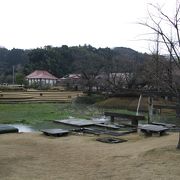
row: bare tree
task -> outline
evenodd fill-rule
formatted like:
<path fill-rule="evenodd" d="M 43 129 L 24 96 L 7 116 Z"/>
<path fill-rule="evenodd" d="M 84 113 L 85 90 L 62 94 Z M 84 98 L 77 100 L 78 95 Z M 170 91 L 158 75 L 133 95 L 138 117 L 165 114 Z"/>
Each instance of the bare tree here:
<path fill-rule="evenodd" d="M 179 30 L 180 26 L 180 0 L 177 0 L 175 5 L 175 9 L 173 14 L 172 16 L 165 12 L 162 7 L 159 6 L 161 5 L 157 5 L 149 4 L 152 9 L 152 11 L 148 11 L 148 19 L 144 22 L 142 22 L 138 23 L 148 28 L 154 32 L 152 33 L 158 34 L 158 46 L 160 42 L 162 46 L 165 47 L 167 54 L 169 54 L 169 62 L 167 68 L 167 74 L 161 83 L 163 83 L 166 88 L 170 90 L 168 91 L 176 95 L 177 99 L 177 115 L 180 115 L 180 93 L 179 88 L 180 90 L 179 82 L 174 79 L 173 80 L 173 75 L 172 70 L 173 72 L 173 65 L 176 70 L 180 71 L 180 34 Z M 179 141 L 177 147 L 179 150 L 180 148 L 180 135 L 179 137 Z M 159 59 L 158 61 L 155 62 L 159 63 Z M 159 74 L 158 77 L 156 78 L 159 78 Z M 157 56 L 156 59 L 157 60 Z"/>
<path fill-rule="evenodd" d="M 172 93 L 176 94 L 177 98 L 178 98 L 178 102 L 180 102 L 180 95 L 178 91 L 178 84 L 175 82 L 172 83 L 172 62 L 176 67 L 176 69 L 180 70 L 180 36 L 179 32 L 180 20 L 180 4 L 179 0 L 177 2 L 176 0 L 175 10 L 173 16 L 171 16 L 165 13 L 162 8 L 158 5 L 149 4 L 151 8 L 153 8 L 152 12 L 148 11 L 148 15 L 149 15 L 148 19 L 144 22 L 142 22 L 138 23 L 146 27 L 153 31 L 153 33 L 158 34 L 158 44 L 160 43 L 169 55 L 169 81 L 170 82 L 166 81 L 166 88 L 168 88 Z M 156 58 L 157 60 L 158 54 L 158 49 Z M 157 13 L 154 16 L 153 12 Z M 159 63 L 158 61 L 155 62 Z"/>
<path fill-rule="evenodd" d="M 97 87 L 97 78 L 101 73 L 104 67 L 102 65 L 104 61 L 104 59 L 100 57 L 99 56 L 94 54 L 89 54 L 91 55 L 85 55 L 84 58 L 77 60 L 75 65 L 78 73 L 81 74 L 82 86 L 83 84 L 84 90 L 87 90 L 90 95 L 93 91 L 93 88 L 96 87 Z"/>
<path fill-rule="evenodd" d="M 157 91 L 158 92 L 159 92 L 164 89 L 166 89 L 168 88 L 164 85 L 166 81 L 167 83 L 169 86 L 170 82 L 165 79 L 170 79 L 168 78 L 172 72 L 172 70 L 173 69 L 169 68 L 169 63 L 167 59 L 168 58 L 166 58 L 160 54 L 161 49 L 160 48 L 159 35 L 157 32 L 156 37 L 154 40 L 154 45 L 151 50 L 150 48 L 151 55 L 149 59 L 144 63 L 143 73 L 147 81 L 147 84 L 149 84 L 149 89 L 152 89 Z M 169 72 L 170 70 L 171 72 L 171 73 Z"/>

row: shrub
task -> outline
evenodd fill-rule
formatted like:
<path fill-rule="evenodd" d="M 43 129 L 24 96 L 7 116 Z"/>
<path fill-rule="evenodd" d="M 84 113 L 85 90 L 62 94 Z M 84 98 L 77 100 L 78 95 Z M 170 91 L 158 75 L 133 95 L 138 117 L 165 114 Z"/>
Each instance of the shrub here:
<path fill-rule="evenodd" d="M 77 97 L 76 102 L 76 103 L 85 104 L 94 104 L 101 101 L 105 100 L 105 97 L 102 95 L 93 94 L 85 96 Z"/>

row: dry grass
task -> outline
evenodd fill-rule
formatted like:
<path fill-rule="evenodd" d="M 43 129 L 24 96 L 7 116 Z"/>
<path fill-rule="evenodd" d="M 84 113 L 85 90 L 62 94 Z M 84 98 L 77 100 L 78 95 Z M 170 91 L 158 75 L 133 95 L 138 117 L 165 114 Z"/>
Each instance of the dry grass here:
<path fill-rule="evenodd" d="M 26 92 L 1 92 L 0 97 L 0 102 L 34 102 L 38 101 L 43 102 L 72 102 L 72 100 L 78 96 L 84 95 L 82 94 L 84 93 L 75 91 L 76 92 L 70 91 L 63 91 L 65 92 L 57 91 L 28 91 Z"/>
<path fill-rule="evenodd" d="M 179 180 L 180 176 L 179 166 L 180 160 L 180 152 L 175 149 L 178 137 L 177 134 L 171 134 L 166 136 L 145 138 L 136 134 L 123 137 L 129 140 L 128 142 L 119 144 L 107 144 L 95 141 L 96 136 L 70 136 L 58 138 L 47 137 L 38 133 L 34 134 L 28 133 L 22 134 L 6 134 L 0 136 L 0 145 L 1 149 L 0 154 L 0 172 L 2 180 L 31 180 L 35 179 L 40 180 L 76 180 L 74 179 L 83 180 L 121 180 L 119 179 L 128 180 L 132 179 L 143 180 L 152 180 L 156 179 L 161 180 Z"/>
<path fill-rule="evenodd" d="M 106 100 L 99 103 L 98 104 L 99 107 L 110 108 L 129 109 L 127 110 L 136 110 L 139 98 L 135 97 L 118 97 L 120 98 L 114 97 L 114 98 L 110 98 Z M 161 98 L 160 98 L 153 101 L 154 105 L 174 105 L 175 103 L 171 101 L 166 100 Z M 140 107 L 140 111 L 147 111 L 148 109 L 148 99 L 147 97 L 143 97 L 141 100 Z"/>

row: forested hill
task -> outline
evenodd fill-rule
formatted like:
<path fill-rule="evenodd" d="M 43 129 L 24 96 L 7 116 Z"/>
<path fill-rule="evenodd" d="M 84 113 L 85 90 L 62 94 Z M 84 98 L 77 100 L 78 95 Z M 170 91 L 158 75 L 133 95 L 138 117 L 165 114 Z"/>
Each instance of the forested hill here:
<path fill-rule="evenodd" d="M 120 57 L 122 58 L 120 59 L 127 59 L 137 61 L 143 61 L 147 58 L 147 54 L 143 54 L 136 51 L 132 49 L 124 47 L 116 47 L 112 50 Z"/>
<path fill-rule="evenodd" d="M 44 48 L 40 48 L 28 50 L 16 49 L 9 50 L 5 48 L 0 48 L 0 83 L 12 83 L 12 70 L 14 65 L 15 72 L 17 76 L 24 76 L 37 69 L 42 70 L 46 70 L 58 77 L 61 77 L 67 74 L 72 73 L 80 73 L 84 72 L 88 70 L 90 73 L 94 71 L 106 71 L 117 72 L 132 71 L 132 63 L 136 64 L 140 63 L 149 58 L 149 55 L 140 53 L 131 49 L 122 47 L 117 47 L 112 49 L 108 48 L 95 48 L 89 45 L 69 47 L 65 45 L 61 47 L 44 46 Z"/>

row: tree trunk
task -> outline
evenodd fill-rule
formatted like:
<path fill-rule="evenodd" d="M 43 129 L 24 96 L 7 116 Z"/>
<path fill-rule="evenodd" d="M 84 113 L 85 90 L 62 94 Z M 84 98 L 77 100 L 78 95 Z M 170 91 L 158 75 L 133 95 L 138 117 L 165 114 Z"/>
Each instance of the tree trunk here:
<path fill-rule="evenodd" d="M 179 133 L 179 138 L 177 146 L 177 149 L 180 150 L 180 131 Z"/>
<path fill-rule="evenodd" d="M 180 95 L 178 94 L 176 108 L 176 117 L 180 118 Z"/>
<path fill-rule="evenodd" d="M 180 104 L 177 104 L 176 107 L 176 117 L 180 118 Z"/>
<path fill-rule="evenodd" d="M 91 82 L 88 81 L 87 88 L 88 86 L 88 93 L 87 91 L 89 97 L 92 93 L 93 88 Z"/>

